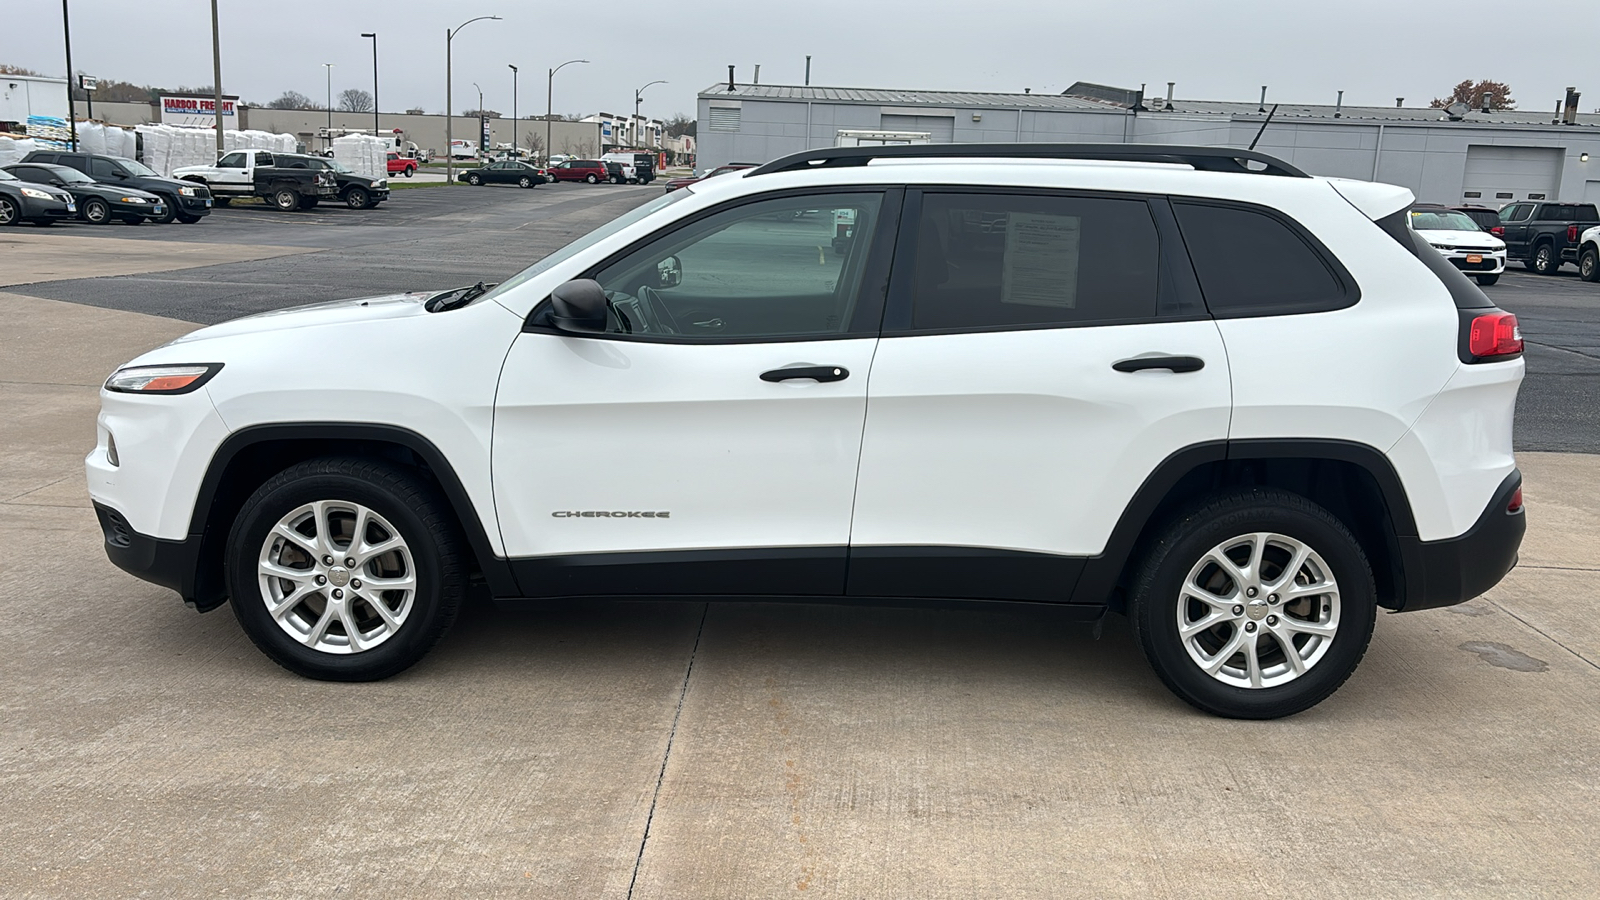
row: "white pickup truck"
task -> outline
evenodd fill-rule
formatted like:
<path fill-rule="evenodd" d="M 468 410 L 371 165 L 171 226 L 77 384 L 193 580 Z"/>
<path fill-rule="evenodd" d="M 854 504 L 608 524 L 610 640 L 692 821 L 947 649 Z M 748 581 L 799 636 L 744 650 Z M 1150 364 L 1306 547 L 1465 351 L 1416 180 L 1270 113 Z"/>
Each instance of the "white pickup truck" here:
<path fill-rule="evenodd" d="M 218 205 L 226 205 L 232 198 L 261 197 L 281 210 L 293 210 L 313 206 L 322 199 L 338 199 L 338 183 L 332 172 L 301 167 L 279 167 L 272 152 L 261 150 L 237 150 L 225 153 L 214 166 L 189 166 L 175 169 L 172 177 L 204 184 L 209 188 Z"/>

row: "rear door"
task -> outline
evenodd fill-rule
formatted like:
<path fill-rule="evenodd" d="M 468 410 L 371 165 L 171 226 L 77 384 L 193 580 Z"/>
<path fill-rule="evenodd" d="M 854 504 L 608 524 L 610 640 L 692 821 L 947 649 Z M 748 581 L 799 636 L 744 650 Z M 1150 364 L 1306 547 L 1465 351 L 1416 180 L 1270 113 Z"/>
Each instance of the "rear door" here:
<path fill-rule="evenodd" d="M 1149 197 L 1018 190 L 930 189 L 908 192 L 885 327 L 873 368 L 851 543 L 849 594 L 860 596 L 991 598 L 1066 601 L 1087 558 L 1105 551 L 1112 529 L 1145 479 L 1173 452 L 1226 439 L 1230 408 L 1229 365 L 1217 326 L 1205 313 L 1166 201 Z"/>

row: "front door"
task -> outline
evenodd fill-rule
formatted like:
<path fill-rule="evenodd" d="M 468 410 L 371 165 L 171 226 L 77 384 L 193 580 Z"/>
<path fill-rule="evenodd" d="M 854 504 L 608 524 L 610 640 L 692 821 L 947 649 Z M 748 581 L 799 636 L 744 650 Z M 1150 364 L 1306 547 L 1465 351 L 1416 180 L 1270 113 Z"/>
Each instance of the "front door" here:
<path fill-rule="evenodd" d="M 215 193 L 253 193 L 253 173 L 249 169 L 249 153 L 245 151 L 234 151 L 225 154 L 217 163 L 215 175 L 206 180 Z"/>
<path fill-rule="evenodd" d="M 864 190 L 804 194 L 739 202 L 649 238 L 593 275 L 608 292 L 612 309 L 606 333 L 579 337 L 540 326 L 543 304 L 508 355 L 498 392 L 493 443 L 493 481 L 502 534 L 523 591 L 530 596 L 605 594 L 842 594 L 867 388 L 882 310 L 898 193 Z M 851 209 L 865 238 L 835 252 L 829 240 L 835 213 Z"/>
<path fill-rule="evenodd" d="M 1229 365 L 1216 324 L 1206 315 L 1191 274 L 1183 281 L 1172 263 L 1184 253 L 1164 201 L 1037 191 L 930 190 L 910 193 L 882 339 L 874 363 L 851 544 L 850 595 L 1068 601 L 1087 558 L 1102 553 L 1118 520 L 1145 479 L 1171 454 L 1188 446 L 1218 445 L 1227 438 L 1230 407 Z"/>
<path fill-rule="evenodd" d="M 1500 213 L 1501 223 L 1504 232 L 1501 236 L 1507 246 L 1508 258 L 1515 259 L 1527 258 L 1528 252 L 1529 220 L 1535 207 L 1529 203 L 1517 203 L 1502 209 Z"/>

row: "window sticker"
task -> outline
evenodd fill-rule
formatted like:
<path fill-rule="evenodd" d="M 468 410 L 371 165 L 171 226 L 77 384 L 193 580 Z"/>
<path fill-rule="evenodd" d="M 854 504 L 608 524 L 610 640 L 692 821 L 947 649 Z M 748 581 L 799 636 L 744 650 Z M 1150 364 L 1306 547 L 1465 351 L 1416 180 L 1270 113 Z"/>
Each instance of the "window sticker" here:
<path fill-rule="evenodd" d="M 1011 212 L 1005 227 L 1005 245 L 1000 302 L 1010 304 L 1075 309 L 1079 265 L 1081 217 Z"/>

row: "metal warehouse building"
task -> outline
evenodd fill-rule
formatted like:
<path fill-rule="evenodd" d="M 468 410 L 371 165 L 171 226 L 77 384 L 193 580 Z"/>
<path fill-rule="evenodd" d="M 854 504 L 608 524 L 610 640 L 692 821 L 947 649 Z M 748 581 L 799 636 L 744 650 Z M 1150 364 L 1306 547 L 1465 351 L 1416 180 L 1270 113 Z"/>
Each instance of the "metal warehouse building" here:
<path fill-rule="evenodd" d="M 705 168 L 730 162 L 761 162 L 804 149 L 835 145 L 841 131 L 923 132 L 934 142 L 1136 142 L 1248 147 L 1274 104 L 1147 98 L 1141 92 L 1079 82 L 1061 95 L 912 91 L 726 83 L 711 86 L 698 95 L 698 166 Z M 1577 93 L 1554 112 L 1457 110 L 1452 114 L 1431 108 L 1280 104 L 1256 146 L 1312 174 L 1381 181 L 1407 186 L 1423 201 L 1498 206 L 1521 199 L 1567 199 L 1600 202 L 1600 115 L 1577 114 Z"/>

